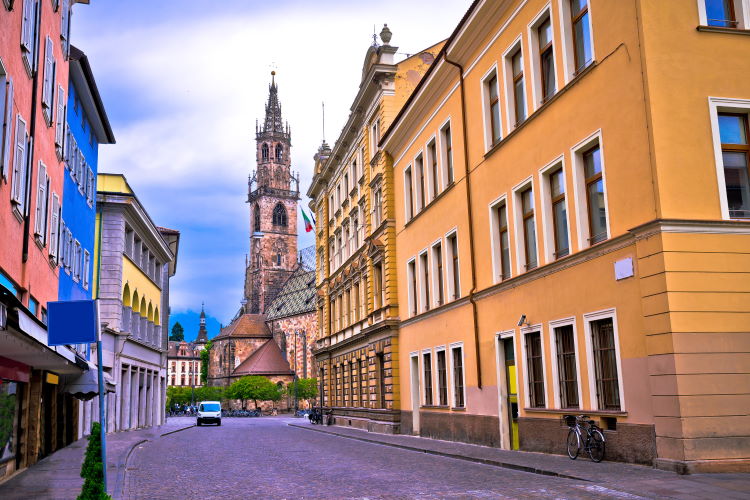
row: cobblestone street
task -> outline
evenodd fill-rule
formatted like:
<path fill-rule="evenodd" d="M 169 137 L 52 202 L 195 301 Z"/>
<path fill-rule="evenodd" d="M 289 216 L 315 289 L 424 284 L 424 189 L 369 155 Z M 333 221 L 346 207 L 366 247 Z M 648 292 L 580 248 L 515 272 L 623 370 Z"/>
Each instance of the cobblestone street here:
<path fill-rule="evenodd" d="M 270 498 L 498 498 L 687 498 L 683 492 L 675 490 L 675 495 L 638 495 L 596 482 L 568 479 L 512 470 L 364 442 L 287 426 L 291 423 L 299 424 L 302 419 L 280 418 L 225 418 L 221 426 L 193 427 L 138 446 L 130 458 L 126 474 L 125 498 L 140 499 Z M 741 492 L 728 490 L 722 498 L 742 498 Z M 652 469 L 643 468 L 645 481 Z"/>

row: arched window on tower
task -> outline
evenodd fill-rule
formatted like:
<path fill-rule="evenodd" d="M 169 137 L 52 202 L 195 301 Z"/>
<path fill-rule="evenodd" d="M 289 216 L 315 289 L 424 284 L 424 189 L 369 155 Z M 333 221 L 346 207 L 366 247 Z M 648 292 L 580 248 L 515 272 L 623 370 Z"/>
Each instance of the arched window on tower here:
<path fill-rule="evenodd" d="M 267 161 L 269 158 L 269 149 L 268 144 L 263 143 L 261 150 L 262 154 L 262 160 Z"/>
<path fill-rule="evenodd" d="M 277 203 L 274 209 L 273 214 L 273 226 L 287 226 L 287 215 L 286 211 L 284 207 L 281 203 Z"/>
<path fill-rule="evenodd" d="M 259 205 L 256 203 L 253 210 L 254 216 L 253 231 L 256 232 L 261 232 L 260 210 Z"/>
<path fill-rule="evenodd" d="M 277 253 L 276 258 L 276 264 L 277 266 L 281 266 L 282 261 L 282 257 L 280 253 Z"/>
<path fill-rule="evenodd" d="M 283 159 L 283 147 L 281 144 L 277 144 L 275 149 L 277 162 L 278 161 L 282 161 Z"/>

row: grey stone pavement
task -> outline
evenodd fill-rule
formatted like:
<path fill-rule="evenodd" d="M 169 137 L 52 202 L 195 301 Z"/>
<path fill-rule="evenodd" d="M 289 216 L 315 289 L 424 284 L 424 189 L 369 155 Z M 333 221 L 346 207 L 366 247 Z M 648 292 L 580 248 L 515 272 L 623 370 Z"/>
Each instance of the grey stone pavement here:
<path fill-rule="evenodd" d="M 83 482 L 80 473 L 88 438 L 83 438 L 43 459 L 33 466 L 18 473 L 8 480 L 0 484 L 0 500 L 60 500 L 75 499 L 80 493 Z M 195 421 L 191 418 L 169 419 L 165 425 L 147 429 L 109 434 L 107 438 L 108 476 L 108 493 L 117 497 L 116 492 L 122 489 L 126 460 L 136 443 L 159 439 L 164 435 L 194 425 Z"/>
<path fill-rule="evenodd" d="M 312 426 L 305 419 L 279 417 L 223 419 L 222 426 L 193 427 L 193 418 L 174 418 L 158 428 L 109 435 L 108 461 L 109 491 L 115 499 L 157 499 L 316 498 L 400 499 L 477 498 L 503 499 L 514 498 L 627 499 L 658 498 L 699 499 L 750 499 L 750 474 L 709 474 L 682 476 L 645 467 L 607 462 L 596 464 L 580 458 L 574 462 L 562 456 L 507 451 L 485 447 L 406 436 L 387 436 L 347 428 Z M 0 499 L 75 499 L 82 483 L 79 473 L 86 442 L 82 439 L 0 485 Z"/>

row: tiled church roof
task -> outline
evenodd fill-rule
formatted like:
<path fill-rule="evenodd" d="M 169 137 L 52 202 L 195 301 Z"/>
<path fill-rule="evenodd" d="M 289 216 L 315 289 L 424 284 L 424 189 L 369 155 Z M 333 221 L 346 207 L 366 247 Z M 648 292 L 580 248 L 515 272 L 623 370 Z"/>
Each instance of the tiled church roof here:
<path fill-rule="evenodd" d="M 268 320 L 272 320 L 289 317 L 312 312 L 316 310 L 315 261 L 315 247 L 308 247 L 299 252 L 300 265 L 283 286 L 279 293 L 269 306 L 266 315 Z"/>
<path fill-rule="evenodd" d="M 220 340 L 229 337 L 238 337 L 271 338 L 272 335 L 266 324 L 266 319 L 264 315 L 256 314 L 244 314 L 235 319 L 231 324 L 221 330 L 214 340 Z"/>
<path fill-rule="evenodd" d="M 283 355 L 281 350 L 274 340 L 270 339 L 254 352 L 233 371 L 232 376 L 257 375 L 288 375 L 293 373 Z"/>

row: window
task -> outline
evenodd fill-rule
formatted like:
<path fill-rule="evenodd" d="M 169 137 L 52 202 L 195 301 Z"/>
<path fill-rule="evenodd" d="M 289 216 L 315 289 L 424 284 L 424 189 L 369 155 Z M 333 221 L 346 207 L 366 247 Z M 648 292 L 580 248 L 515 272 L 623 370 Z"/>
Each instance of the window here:
<path fill-rule="evenodd" d="M 49 179 L 46 166 L 40 161 L 39 164 L 37 180 L 37 192 L 36 209 L 34 230 L 36 239 L 41 245 L 45 245 L 47 240 L 48 216 L 48 199 Z"/>
<path fill-rule="evenodd" d="M 26 129 L 26 123 L 19 113 L 16 119 L 16 136 L 13 168 L 12 187 L 11 200 L 16 205 L 15 208 L 19 215 L 23 215 L 25 211 L 26 191 L 27 159 L 26 154 L 29 138 Z"/>
<path fill-rule="evenodd" d="M 583 69 L 589 65 L 593 58 L 591 43 L 591 35 L 588 4 L 588 0 L 570 0 L 570 10 L 573 40 L 574 70 L 574 74 L 580 73 Z"/>
<path fill-rule="evenodd" d="M 539 331 L 525 334 L 526 346 L 527 371 L 529 394 L 529 403 L 532 408 L 545 408 L 544 377 L 542 352 L 541 335 Z"/>
<path fill-rule="evenodd" d="M 424 388 L 424 405 L 429 406 L 433 405 L 433 394 L 432 371 L 432 360 L 430 351 L 423 353 L 423 366 Z"/>
<path fill-rule="evenodd" d="M 441 406 L 448 406 L 447 370 L 446 361 L 446 351 L 443 349 L 436 352 L 437 370 L 438 394 L 438 404 Z"/>
<path fill-rule="evenodd" d="M 510 244 L 510 239 L 508 225 L 508 221 L 507 204 L 505 200 L 500 200 L 492 209 L 492 221 L 497 232 L 494 239 L 495 253 L 493 260 L 493 264 L 495 269 L 496 281 L 504 280 L 511 277 Z"/>
<path fill-rule="evenodd" d="M 275 149 L 276 155 L 276 160 L 280 162 L 283 160 L 283 148 L 281 144 L 277 144 Z"/>
<path fill-rule="evenodd" d="M 411 174 L 411 164 L 404 171 L 404 211 L 405 209 L 404 217 L 406 218 L 406 222 L 409 222 L 414 215 L 414 198 Z"/>
<path fill-rule="evenodd" d="M 437 197 L 439 191 L 438 189 L 439 177 L 436 144 L 434 140 L 427 145 L 427 154 L 429 165 L 428 178 L 430 189 L 430 201 Z"/>
<path fill-rule="evenodd" d="M 45 40 L 44 69 L 42 93 L 42 109 L 45 120 L 48 126 L 52 126 L 53 108 L 53 102 L 55 87 L 55 68 L 56 64 L 53 51 L 53 41 L 48 35 Z"/>
<path fill-rule="evenodd" d="M 380 120 L 378 117 L 371 126 L 371 133 L 370 137 L 371 145 L 371 157 L 374 157 L 378 151 L 378 143 L 380 139 Z"/>
<path fill-rule="evenodd" d="M 424 163 L 422 154 L 419 154 L 414 161 L 417 186 L 416 193 L 417 199 L 416 208 L 416 212 L 420 212 L 425 206 L 426 193 Z"/>
<path fill-rule="evenodd" d="M 273 214 L 273 225 L 278 226 L 287 227 L 287 213 L 285 207 L 281 203 L 277 203 L 274 209 Z"/>
<path fill-rule="evenodd" d="M 613 410 L 617 411 L 621 410 L 619 386 L 617 357 L 612 317 L 590 322 L 593 355 L 596 384 L 597 406 L 598 410 Z"/>
<path fill-rule="evenodd" d="M 525 120 L 526 116 L 525 88 L 523 62 L 523 56 L 521 46 L 510 56 L 510 66 L 512 73 L 512 109 L 514 113 L 515 126 L 517 126 Z"/>
<path fill-rule="evenodd" d="M 359 223 L 359 212 L 358 208 L 354 210 L 351 219 L 351 223 L 352 227 L 351 236 L 351 249 L 350 253 L 354 254 L 360 245 L 359 230 L 360 232 Z"/>
<path fill-rule="evenodd" d="M 55 265 L 57 262 L 60 228 L 60 201 L 58 196 L 56 193 L 52 193 L 52 199 L 50 215 L 49 244 L 49 258 Z"/>
<path fill-rule="evenodd" d="M 1 60 L 0 63 L 0 178 L 7 180 L 9 172 L 11 168 L 12 136 L 13 106 L 13 95 L 14 93 L 13 80 L 10 76 L 6 74 Z"/>
<path fill-rule="evenodd" d="M 73 278 L 75 282 L 80 282 L 81 278 L 81 272 L 82 250 L 81 245 L 79 241 L 75 239 L 73 246 L 72 266 Z"/>
<path fill-rule="evenodd" d="M 57 155 L 59 159 L 63 158 L 64 150 L 63 152 L 65 129 L 65 91 L 62 86 L 58 86 L 57 95 L 56 127 L 55 132 L 55 146 Z"/>
<path fill-rule="evenodd" d="M 554 251 L 554 257 L 559 258 L 569 254 L 568 228 L 566 203 L 565 196 L 565 182 L 563 170 L 560 168 L 549 174 L 548 178 L 550 187 L 550 194 L 551 208 L 553 227 Z"/>
<path fill-rule="evenodd" d="M 712 26 L 734 28 L 738 27 L 737 17 L 735 11 L 735 0 L 705 0 L 705 6 L 707 21 L 707 25 Z"/>
<path fill-rule="evenodd" d="M 530 270 L 537 267 L 537 251 L 534 206 L 533 188 L 530 186 L 521 191 L 518 196 L 521 206 L 524 254 L 525 260 L 525 269 Z"/>
<path fill-rule="evenodd" d="M 415 316 L 418 312 L 418 303 L 417 294 L 418 290 L 417 285 L 416 261 L 413 259 L 407 263 L 408 294 L 409 298 L 409 304 L 410 316 Z"/>
<path fill-rule="evenodd" d="M 383 306 L 382 295 L 383 294 L 382 287 L 382 263 L 378 263 L 373 266 L 373 276 L 374 308 L 379 309 Z"/>
<path fill-rule="evenodd" d="M 748 115 L 742 114 L 719 113 L 718 118 L 723 168 L 727 202 L 730 218 L 750 218 L 750 148 L 748 140 L 750 136 L 748 129 Z"/>
<path fill-rule="evenodd" d="M 448 236 L 447 235 L 448 260 L 450 264 L 449 266 L 448 287 L 449 297 L 455 300 L 461 296 L 460 283 L 460 275 L 458 249 L 457 234 L 454 232 Z"/>
<path fill-rule="evenodd" d="M 29 297 L 29 308 L 28 306 L 29 311 L 32 315 L 36 317 L 38 313 L 39 306 L 39 302 L 34 298 L 33 297 Z"/>
<path fill-rule="evenodd" d="M 92 206 L 95 195 L 95 174 L 89 166 L 88 173 L 86 189 L 86 195 L 89 206 Z"/>
<path fill-rule="evenodd" d="M 90 261 L 90 254 L 88 250 L 84 250 L 83 255 L 83 271 L 82 269 L 83 287 L 84 289 L 88 290 L 89 286 Z"/>
<path fill-rule="evenodd" d="M 604 183 L 602 173 L 601 151 L 598 144 L 582 153 L 584 173 L 586 196 L 588 211 L 589 243 L 594 244 L 602 241 L 607 238 L 607 218 L 604 194 Z"/>
<path fill-rule="evenodd" d="M 360 292 L 360 283 L 358 282 L 353 285 L 352 292 L 352 316 L 353 322 L 357 322 L 361 319 L 360 314 L 360 299 L 361 301 Z"/>
<path fill-rule="evenodd" d="M 488 145 L 490 147 L 500 141 L 501 137 L 500 105 L 499 98 L 499 91 L 497 75 L 493 74 L 485 83 L 485 91 L 487 98 L 488 115 L 489 120 L 488 125 L 489 138 Z"/>
<path fill-rule="evenodd" d="M 441 129 L 441 140 L 444 171 L 444 178 L 446 187 L 450 185 L 454 182 L 454 174 L 452 150 L 452 140 L 450 122 Z"/>
<path fill-rule="evenodd" d="M 420 272 L 420 283 L 421 299 L 422 311 L 430 311 L 430 282 L 429 277 L 428 256 L 427 252 L 425 252 L 419 256 Z"/>
<path fill-rule="evenodd" d="M 435 289 L 433 293 L 436 306 L 439 307 L 445 303 L 444 296 L 444 279 L 442 243 L 439 242 L 432 246 L 432 256 L 433 274 L 435 278 L 433 281 L 433 285 Z"/>
<path fill-rule="evenodd" d="M 263 161 L 267 161 L 269 158 L 269 147 L 267 144 L 263 144 L 261 148 L 261 157 Z"/>
<path fill-rule="evenodd" d="M 26 69 L 31 78 L 36 67 L 37 42 L 38 38 L 37 33 L 37 24 L 36 22 L 38 6 L 38 0 L 23 0 L 21 43 L 22 58 Z"/>
<path fill-rule="evenodd" d="M 553 47 L 553 35 L 551 21 L 549 16 L 537 29 L 540 71 L 541 77 L 541 88 L 542 102 L 546 102 L 555 92 L 555 67 Z"/>
<path fill-rule="evenodd" d="M 70 0 L 62 0 L 61 21 L 61 39 L 64 56 L 67 59 L 69 53 L 69 49 L 70 21 L 71 16 L 70 7 Z"/>
<path fill-rule="evenodd" d="M 332 238 L 329 244 L 329 273 L 333 272 L 335 268 L 335 244 Z"/>
<path fill-rule="evenodd" d="M 375 190 L 373 196 L 373 230 L 380 226 L 382 219 L 382 190 L 379 185 Z"/>
<path fill-rule="evenodd" d="M 367 397 L 367 381 L 368 383 L 367 374 L 367 359 L 361 359 L 359 371 L 360 377 L 359 387 L 360 391 L 360 406 L 364 407 L 368 404 Z"/>
<path fill-rule="evenodd" d="M 455 408 L 462 408 L 465 406 L 465 402 L 463 358 L 463 351 L 462 346 L 455 346 L 451 348 L 453 389 L 453 403 Z"/>
<path fill-rule="evenodd" d="M 561 408 L 579 408 L 578 381 L 576 363 L 576 351 L 573 325 L 571 324 L 554 328 L 557 367 L 559 387 L 560 403 Z"/>

